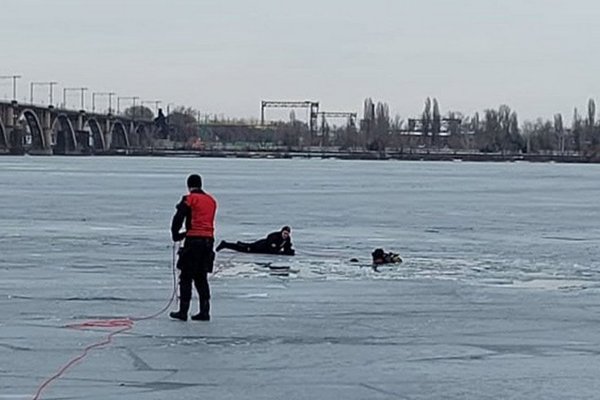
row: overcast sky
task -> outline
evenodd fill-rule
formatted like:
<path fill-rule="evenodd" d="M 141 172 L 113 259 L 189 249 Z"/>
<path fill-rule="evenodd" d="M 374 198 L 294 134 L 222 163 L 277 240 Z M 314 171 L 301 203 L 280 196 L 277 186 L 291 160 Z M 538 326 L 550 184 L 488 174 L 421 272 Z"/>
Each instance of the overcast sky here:
<path fill-rule="evenodd" d="M 306 0 L 302 2 L 281 0 L 22 0 L 16 1 L 0 0 L 0 75 L 22 74 L 18 99 L 29 98 L 29 81 L 55 80 L 60 83 L 55 96 L 62 100 L 62 87 L 86 86 L 95 91 L 113 90 L 121 96 L 136 96 L 195 107 L 202 111 L 240 117 L 259 117 L 260 100 L 320 100 L 321 110 L 362 112 L 362 102 L 367 96 L 390 103 L 391 112 L 406 117 L 419 115 L 426 96 L 438 97 L 443 114 L 452 109 L 468 114 L 505 103 L 518 111 L 520 120 L 551 116 L 562 111 L 569 120 L 575 106 L 584 109 L 588 98 L 600 95 L 600 4 L 593 0 L 363 0 Z M 0 81 L 0 97 L 12 96 L 10 81 Z M 48 101 L 45 89 L 36 89 L 36 102 Z M 78 98 L 74 93 L 69 101 L 75 107 Z"/>

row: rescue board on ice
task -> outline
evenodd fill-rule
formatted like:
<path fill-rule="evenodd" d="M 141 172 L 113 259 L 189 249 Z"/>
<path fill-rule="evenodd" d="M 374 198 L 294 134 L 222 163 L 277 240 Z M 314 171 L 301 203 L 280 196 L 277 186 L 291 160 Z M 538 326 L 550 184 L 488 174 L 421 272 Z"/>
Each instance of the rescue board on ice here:
<path fill-rule="evenodd" d="M 255 263 L 262 269 L 268 270 L 271 275 L 278 275 L 285 276 L 290 274 L 291 273 L 298 273 L 299 269 L 292 268 L 291 266 L 287 265 L 273 265 L 273 264 L 269 262 L 267 263 Z"/>

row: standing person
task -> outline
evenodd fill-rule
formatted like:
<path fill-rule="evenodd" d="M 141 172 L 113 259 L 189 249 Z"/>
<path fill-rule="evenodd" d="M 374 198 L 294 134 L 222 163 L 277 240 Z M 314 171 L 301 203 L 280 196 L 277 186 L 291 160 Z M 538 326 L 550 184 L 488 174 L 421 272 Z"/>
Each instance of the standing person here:
<path fill-rule="evenodd" d="M 217 207 L 217 202 L 212 196 L 202 190 L 202 178 L 196 174 L 192 174 L 187 179 L 188 194 L 183 197 L 176 207 L 176 211 L 171 224 L 171 233 L 173 241 L 177 242 L 185 239 L 183 247 L 180 249 L 177 267 L 180 271 L 179 282 L 179 311 L 169 313 L 171 318 L 185 321 L 187 320 L 192 294 L 192 282 L 195 286 L 199 297 L 199 313 L 191 317 L 192 320 L 206 321 L 210 320 L 210 290 L 207 277 L 208 273 L 213 271 L 214 255 L 213 247 L 214 243 L 214 224 Z M 185 221 L 185 232 L 180 231 Z"/>
<path fill-rule="evenodd" d="M 253 253 L 276 254 L 288 255 L 293 256 L 296 251 L 292 248 L 291 237 L 291 228 L 288 226 L 284 226 L 280 231 L 272 232 L 265 238 L 252 242 L 234 242 L 221 241 L 217 247 L 216 251 L 218 252 L 224 249 L 229 249 L 241 252 Z"/>

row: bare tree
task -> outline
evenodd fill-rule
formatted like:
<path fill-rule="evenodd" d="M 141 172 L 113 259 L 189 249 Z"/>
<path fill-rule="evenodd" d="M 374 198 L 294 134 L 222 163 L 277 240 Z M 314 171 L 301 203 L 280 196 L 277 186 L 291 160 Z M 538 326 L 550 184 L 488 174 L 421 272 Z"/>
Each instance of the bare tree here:
<path fill-rule="evenodd" d="M 449 133 L 448 142 L 449 147 L 453 149 L 465 149 L 469 147 L 469 143 L 467 142 L 467 138 L 462 131 L 461 126 L 462 122 L 465 122 L 465 118 L 461 113 L 453 111 L 449 111 L 447 114 L 447 118 L 449 119 L 448 132 Z M 471 122 L 467 121 L 467 125 Z"/>
<path fill-rule="evenodd" d="M 376 107 L 375 120 L 375 127 L 374 131 L 375 135 L 374 141 L 370 147 L 374 150 L 383 151 L 386 147 L 390 128 L 390 124 L 389 107 L 386 103 L 378 102 Z"/>
<path fill-rule="evenodd" d="M 373 133 L 375 118 L 375 106 L 371 98 L 366 98 L 364 102 L 363 114 L 363 118 L 360 123 L 360 130 L 364 147 L 367 147 Z"/>
<path fill-rule="evenodd" d="M 523 130 L 527 143 L 528 152 L 535 153 L 546 151 L 551 151 L 555 150 L 554 130 L 553 125 L 550 121 L 545 121 L 539 118 L 534 123 L 526 121 L 523 125 Z"/>
<path fill-rule="evenodd" d="M 167 116 L 168 124 L 171 131 L 170 138 L 175 141 L 185 142 L 198 136 L 198 122 L 196 118 L 197 114 L 196 110 L 191 108 L 177 107 Z"/>
<path fill-rule="evenodd" d="M 559 113 L 554 115 L 554 129 L 556 137 L 558 150 L 562 155 L 565 151 L 565 139 L 562 115 Z"/>
<path fill-rule="evenodd" d="M 496 140 L 500 150 L 504 151 L 510 149 L 512 142 L 510 134 L 510 130 L 511 110 L 509 106 L 505 105 L 501 105 L 498 110 L 498 114 L 500 129 L 497 133 Z"/>
<path fill-rule="evenodd" d="M 431 122 L 431 143 L 434 148 L 436 145 L 438 135 L 439 136 L 441 129 L 441 118 L 438 101 L 435 97 L 433 100 L 433 110 Z"/>
<path fill-rule="evenodd" d="M 500 139 L 501 133 L 500 117 L 498 111 L 491 109 L 487 109 L 484 113 L 484 119 L 478 140 L 479 148 L 481 151 L 488 152 L 496 152 L 501 150 Z"/>
<path fill-rule="evenodd" d="M 594 99 L 589 99 L 588 104 L 588 114 L 586 119 L 585 124 L 586 129 L 584 134 L 582 150 L 587 150 L 589 142 L 594 142 L 595 134 L 595 119 L 596 107 Z"/>
<path fill-rule="evenodd" d="M 431 99 L 428 97 L 425 102 L 424 110 L 422 114 L 421 122 L 422 124 L 422 134 L 424 138 L 429 136 L 429 134 L 431 131 L 431 122 L 432 118 L 431 111 Z M 423 141 L 426 143 L 426 140 Z"/>
<path fill-rule="evenodd" d="M 572 126 L 572 132 L 575 145 L 575 150 L 580 153 L 583 149 L 583 133 L 582 120 L 578 112 L 578 108 L 575 108 L 573 117 Z"/>
<path fill-rule="evenodd" d="M 590 120 L 589 125 L 589 130 L 587 139 L 590 143 L 593 149 L 596 153 L 598 150 L 597 148 L 600 143 L 600 133 L 598 128 L 595 122 L 595 113 L 596 109 L 594 100 L 590 98 L 588 105 L 588 119 Z"/>
<path fill-rule="evenodd" d="M 514 111 L 510 114 L 509 121 L 508 135 L 509 143 L 509 150 L 517 152 L 521 152 L 524 150 L 525 146 L 523 138 L 520 132 L 517 113 Z"/>
<path fill-rule="evenodd" d="M 145 106 L 139 105 L 135 105 L 137 106 L 132 106 L 125 109 L 122 113 L 123 116 L 129 118 L 137 120 L 154 120 L 154 115 L 153 111 L 149 108 Z"/>

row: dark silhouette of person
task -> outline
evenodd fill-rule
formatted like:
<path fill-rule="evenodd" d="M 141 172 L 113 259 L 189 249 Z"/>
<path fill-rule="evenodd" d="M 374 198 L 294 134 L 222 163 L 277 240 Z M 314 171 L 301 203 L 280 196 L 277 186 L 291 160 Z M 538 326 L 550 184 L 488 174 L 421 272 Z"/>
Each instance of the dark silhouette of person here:
<path fill-rule="evenodd" d="M 165 140 L 168 136 L 169 132 L 169 127 L 167 121 L 167 119 L 164 114 L 162 108 L 159 108 L 157 117 L 154 120 L 154 124 L 159 128 L 160 134 L 160 138 Z"/>
<path fill-rule="evenodd" d="M 174 242 L 184 240 L 183 246 L 179 252 L 177 267 L 180 271 L 179 280 L 179 311 L 169 313 L 170 318 L 187 321 L 192 293 L 192 283 L 195 285 L 199 299 L 199 313 L 192 316 L 192 320 L 210 321 L 210 291 L 207 274 L 213 271 L 213 267 L 215 254 L 213 250 L 214 242 L 214 224 L 217 207 L 217 201 L 202 189 L 202 178 L 198 175 L 192 174 L 187 179 L 189 194 L 185 195 L 177 205 L 171 224 L 171 234 Z M 185 231 L 180 231 L 185 221 Z"/>
<path fill-rule="evenodd" d="M 217 253 L 218 252 L 224 249 L 230 249 L 236 251 L 250 253 L 275 254 L 288 255 L 292 256 L 295 255 L 295 251 L 292 247 L 291 238 L 291 229 L 289 226 L 285 226 L 279 231 L 273 232 L 267 235 L 267 237 L 253 242 L 228 242 L 224 240 L 220 242 L 216 249 Z"/>
<path fill-rule="evenodd" d="M 402 263 L 402 258 L 397 254 L 390 252 L 386 252 L 380 248 L 376 248 L 372 253 L 373 265 L 376 266 L 385 264 Z"/>

